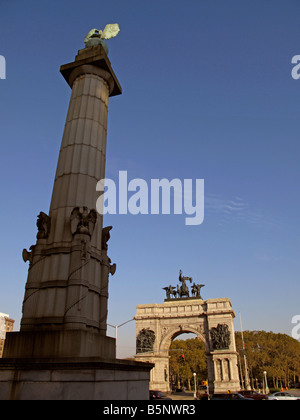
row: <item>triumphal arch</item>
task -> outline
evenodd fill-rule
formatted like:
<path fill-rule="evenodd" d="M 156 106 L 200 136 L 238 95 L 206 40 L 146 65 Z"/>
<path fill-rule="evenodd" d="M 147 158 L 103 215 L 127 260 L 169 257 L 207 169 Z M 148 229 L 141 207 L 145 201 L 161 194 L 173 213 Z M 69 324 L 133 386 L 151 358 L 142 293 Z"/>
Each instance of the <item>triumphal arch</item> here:
<path fill-rule="evenodd" d="M 157 389 L 163 391 L 170 391 L 169 370 L 169 348 L 172 340 L 182 333 L 195 333 L 198 339 L 202 340 L 205 344 L 207 360 L 209 392 L 233 392 L 240 389 L 237 355 L 235 341 L 233 319 L 235 315 L 229 298 L 220 298 L 203 300 L 199 291 L 204 285 L 192 283 L 190 290 L 186 282 L 192 282 L 192 277 L 184 277 L 180 270 L 179 279 L 181 285 L 165 287 L 166 298 L 163 304 L 147 304 L 137 305 L 136 322 L 136 360 L 154 363 L 156 367 L 152 369 L 150 380 L 150 389 Z"/>

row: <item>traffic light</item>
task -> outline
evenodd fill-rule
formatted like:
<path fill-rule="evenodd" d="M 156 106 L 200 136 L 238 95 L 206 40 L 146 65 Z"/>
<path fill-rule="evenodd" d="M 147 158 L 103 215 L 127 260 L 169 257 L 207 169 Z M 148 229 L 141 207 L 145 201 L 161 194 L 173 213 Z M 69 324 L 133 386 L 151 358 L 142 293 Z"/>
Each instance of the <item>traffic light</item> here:
<path fill-rule="evenodd" d="M 185 359 L 185 357 L 183 353 L 179 356 L 179 361 L 180 363 L 184 363 Z"/>

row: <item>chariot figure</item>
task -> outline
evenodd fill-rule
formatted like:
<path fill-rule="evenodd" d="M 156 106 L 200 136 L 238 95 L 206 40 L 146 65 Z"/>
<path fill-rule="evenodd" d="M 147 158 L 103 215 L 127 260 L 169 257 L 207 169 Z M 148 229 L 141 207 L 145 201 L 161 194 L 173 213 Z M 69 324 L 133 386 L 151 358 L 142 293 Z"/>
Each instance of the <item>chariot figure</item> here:
<path fill-rule="evenodd" d="M 192 277 L 186 277 L 182 276 L 182 270 L 180 270 L 179 273 L 179 280 L 182 284 L 180 287 L 180 289 L 177 285 L 177 290 L 179 289 L 179 296 L 181 297 L 185 297 L 183 296 L 189 297 L 189 290 L 186 284 L 186 280 L 190 280 L 188 281 L 192 282 Z"/>

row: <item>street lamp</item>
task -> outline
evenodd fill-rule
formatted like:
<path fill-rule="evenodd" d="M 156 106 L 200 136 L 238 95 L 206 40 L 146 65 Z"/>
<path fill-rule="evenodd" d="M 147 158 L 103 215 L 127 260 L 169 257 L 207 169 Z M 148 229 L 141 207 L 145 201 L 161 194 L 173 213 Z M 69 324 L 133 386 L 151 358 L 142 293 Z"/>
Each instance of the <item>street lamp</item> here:
<path fill-rule="evenodd" d="M 269 390 L 267 380 L 267 373 L 266 371 L 262 372 L 264 373 L 265 387 L 265 393 L 268 394 L 269 392 Z"/>
<path fill-rule="evenodd" d="M 119 328 L 124 325 L 136 319 L 134 318 L 130 318 L 132 319 L 125 321 L 127 322 L 123 322 L 123 323 L 118 325 L 114 325 L 107 323 L 108 326 L 115 328 L 115 340 L 116 350 L 117 348 L 117 334 L 118 328 Z"/>
<path fill-rule="evenodd" d="M 195 372 L 193 373 L 194 379 L 194 399 L 197 399 L 197 395 L 196 380 L 196 374 Z"/>

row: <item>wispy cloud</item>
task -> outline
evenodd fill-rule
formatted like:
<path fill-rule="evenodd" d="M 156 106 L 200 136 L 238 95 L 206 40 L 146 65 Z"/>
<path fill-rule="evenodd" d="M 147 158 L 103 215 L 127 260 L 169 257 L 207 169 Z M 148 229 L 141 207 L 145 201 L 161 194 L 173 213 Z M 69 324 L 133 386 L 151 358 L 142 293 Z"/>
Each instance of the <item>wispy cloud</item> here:
<path fill-rule="evenodd" d="M 238 197 L 234 199 L 226 199 L 222 197 L 214 195 L 209 195 L 205 197 L 205 208 L 209 211 L 217 213 L 234 214 L 234 215 L 241 214 L 248 206 L 246 202 L 242 198 Z"/>
<path fill-rule="evenodd" d="M 239 221 L 256 225 L 273 226 L 277 224 L 274 220 L 264 215 L 258 210 L 251 208 L 250 204 L 246 202 L 243 198 L 237 196 L 233 198 L 227 199 L 223 197 L 216 195 L 206 195 L 205 198 L 205 214 L 215 214 L 219 216 L 219 220 L 218 224 L 223 225 L 229 223 L 235 223 Z"/>

